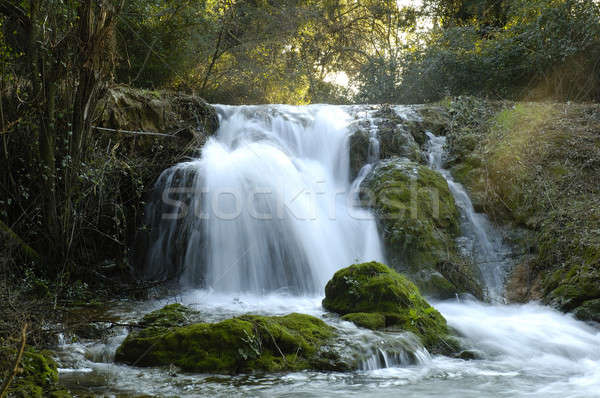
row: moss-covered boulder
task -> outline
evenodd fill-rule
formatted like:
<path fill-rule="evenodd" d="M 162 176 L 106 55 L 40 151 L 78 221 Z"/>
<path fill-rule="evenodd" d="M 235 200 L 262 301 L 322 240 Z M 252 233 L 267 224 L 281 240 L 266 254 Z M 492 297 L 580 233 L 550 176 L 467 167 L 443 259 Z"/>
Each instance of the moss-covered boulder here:
<path fill-rule="evenodd" d="M 358 312 L 356 313 L 350 313 L 343 316 L 342 317 L 343 320 L 356 324 L 357 326 L 373 330 L 384 328 L 386 325 L 386 319 L 383 314 L 377 313 Z"/>
<path fill-rule="evenodd" d="M 51 352 L 38 350 L 32 347 L 27 347 L 24 352 L 19 365 L 19 371 L 16 376 L 12 381 L 8 390 L 8 396 L 18 398 L 66 397 L 73 396 L 68 392 L 60 389 L 58 385 L 58 371 L 57 364 L 52 357 Z M 16 349 L 12 348 L 2 348 L 0 351 L 0 369 L 12 370 L 13 361 L 17 354 Z M 8 375 L 3 373 L 2 378 Z"/>
<path fill-rule="evenodd" d="M 197 312 L 178 303 L 176 303 L 167 305 L 160 309 L 147 314 L 143 317 L 139 324 L 145 328 L 151 327 L 164 328 L 168 328 L 188 325 L 193 317 L 197 315 Z"/>
<path fill-rule="evenodd" d="M 167 305 L 160 309 L 154 311 L 147 314 L 139 321 L 137 325 L 140 329 L 137 335 L 148 337 L 166 333 L 171 329 L 184 326 L 191 324 L 195 321 L 199 321 L 199 313 L 178 303 Z"/>
<path fill-rule="evenodd" d="M 591 321 L 600 322 L 600 299 L 594 299 L 588 300 L 583 302 L 574 312 L 575 315 L 578 319 L 586 321 Z"/>
<path fill-rule="evenodd" d="M 481 298 L 482 293 L 471 264 L 459 255 L 455 239 L 459 233 L 459 213 L 455 205 L 454 199 L 443 176 L 427 167 L 404 158 L 393 158 L 379 163 L 361 184 L 361 197 L 363 204 L 373 209 L 382 235 L 388 260 L 393 268 L 408 275 L 421 289 L 423 293 L 438 298 L 451 298 L 457 293 L 467 292 Z"/>
<path fill-rule="evenodd" d="M 545 301 L 564 311 L 575 311 L 581 319 L 594 319 L 593 311 L 595 307 L 598 311 L 597 305 L 600 295 L 600 269 L 593 266 L 586 266 L 577 264 L 569 268 L 556 270 L 545 282 L 546 290 L 547 288 Z"/>
<path fill-rule="evenodd" d="M 163 366 L 174 365 L 185 371 L 234 374 L 242 372 L 317 369 L 329 370 L 343 368 L 334 353 L 329 351 L 328 344 L 335 335 L 335 330 L 319 319 L 308 315 L 294 313 L 284 316 L 269 316 L 247 315 L 225 320 L 217 323 L 196 323 L 185 326 L 168 327 L 162 330 L 145 328 L 131 333 L 116 351 L 116 361 L 138 366 Z"/>
<path fill-rule="evenodd" d="M 449 337 L 446 322 L 442 315 L 432 307 L 428 303 L 421 295 L 418 288 L 405 277 L 394 271 L 385 265 L 375 262 L 356 264 L 338 271 L 327 284 L 325 290 L 325 297 L 322 303 L 324 308 L 333 312 L 343 315 L 345 320 L 354 322 L 359 326 L 375 329 L 383 327 L 392 327 L 411 332 L 420 338 L 425 347 L 433 352 L 442 353 L 451 353 L 457 348 L 453 339 Z"/>

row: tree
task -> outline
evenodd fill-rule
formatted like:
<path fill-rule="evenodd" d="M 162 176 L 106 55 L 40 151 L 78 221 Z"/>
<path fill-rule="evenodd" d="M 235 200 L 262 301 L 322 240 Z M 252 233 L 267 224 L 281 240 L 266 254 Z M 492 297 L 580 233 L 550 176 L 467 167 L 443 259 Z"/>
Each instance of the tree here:
<path fill-rule="evenodd" d="M 447 28 L 461 26 L 475 26 L 483 32 L 487 29 L 501 27 L 506 24 L 508 17 L 508 12 L 511 5 L 511 0 L 425 0 L 423 6 L 426 13 L 440 22 L 442 26 Z"/>
<path fill-rule="evenodd" d="M 43 215 L 43 225 L 47 226 L 46 239 L 50 262 L 63 259 L 68 251 L 66 236 L 72 232 L 72 197 L 77 191 L 77 178 L 81 163 L 86 158 L 86 142 L 97 101 L 102 94 L 105 81 L 110 74 L 115 19 L 121 5 L 107 0 L 101 1 L 84 0 L 77 2 L 62 0 L 32 0 L 26 1 L 0 0 L 0 15 L 2 19 L 3 37 L 11 51 L 4 61 L 8 61 L 14 75 L 14 90 L 19 93 L 24 116 L 19 121 L 19 128 L 33 140 L 39 142 L 34 166 L 40 171 L 39 182 L 44 204 Z M 17 181 L 12 177 L 13 189 L 19 189 Z"/>

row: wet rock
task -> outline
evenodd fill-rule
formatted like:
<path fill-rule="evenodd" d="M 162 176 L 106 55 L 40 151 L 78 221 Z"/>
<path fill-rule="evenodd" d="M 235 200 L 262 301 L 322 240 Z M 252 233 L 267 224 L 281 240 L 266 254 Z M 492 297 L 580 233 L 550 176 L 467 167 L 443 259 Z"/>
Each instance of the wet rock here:
<path fill-rule="evenodd" d="M 384 319 L 385 327 L 394 327 L 411 332 L 419 337 L 424 346 L 433 352 L 444 353 L 453 352 L 456 348 L 456 343 L 448 334 L 448 329 L 445 320 L 439 312 L 429 305 L 421 295 L 418 288 L 406 278 L 384 265 L 376 262 L 356 264 L 338 271 L 326 285 L 323 307 L 328 310 L 344 315 L 347 320 L 356 321 L 359 326 L 373 327 L 377 326 L 377 319 L 374 315 L 368 318 L 363 313 L 381 315 Z"/>
<path fill-rule="evenodd" d="M 369 150 L 372 138 L 378 142 L 378 159 L 383 160 L 398 156 L 405 157 L 417 162 L 424 162 L 425 158 L 420 146 L 426 141 L 421 140 L 421 135 L 426 136 L 422 127 L 417 121 L 417 115 L 412 115 L 412 118 L 400 116 L 391 106 L 383 106 L 367 112 L 368 116 L 355 125 L 349 141 L 350 149 L 350 159 L 351 179 L 355 178 L 362 167 L 373 159 L 369 158 Z M 414 137 L 419 137 L 419 143 Z"/>
<path fill-rule="evenodd" d="M 404 273 L 417 284 L 424 294 L 441 299 L 454 297 L 458 293 L 468 292 L 478 297 L 483 296 L 471 263 L 459 255 L 455 239 L 459 234 L 459 214 L 452 195 L 443 176 L 427 167 L 405 158 L 393 158 L 379 163 L 361 184 L 361 198 L 364 205 L 373 209 L 383 238 L 386 254 L 392 268 Z"/>
<path fill-rule="evenodd" d="M 591 321 L 600 322 L 600 299 L 594 299 L 592 300 L 588 300 L 584 302 L 578 307 L 575 309 L 574 313 L 577 318 L 581 320 L 587 321 Z"/>
<path fill-rule="evenodd" d="M 369 329 L 374 330 L 380 329 L 385 327 L 385 316 L 379 313 L 371 313 L 361 312 L 359 313 L 353 313 L 347 314 L 342 317 L 343 320 L 351 322 L 357 325 L 357 326 Z"/>
<path fill-rule="evenodd" d="M 455 357 L 460 359 L 467 360 L 473 360 L 482 359 L 482 356 L 480 352 L 476 350 L 463 350 L 458 353 Z"/>
<path fill-rule="evenodd" d="M 415 110 L 420 117 L 418 128 L 414 130 L 421 132 L 428 131 L 437 136 L 446 135 L 447 132 L 452 122 L 451 117 L 446 107 L 426 104 L 422 105 L 416 105 Z M 423 133 L 422 143 L 426 142 L 426 137 Z"/>
<path fill-rule="evenodd" d="M 31 347 L 27 347 L 24 352 L 20 363 L 20 370 L 9 387 L 7 396 L 19 398 L 66 397 L 73 397 L 70 393 L 64 390 L 60 390 L 57 384 L 58 380 L 58 366 L 52 357 L 52 353 L 48 351 L 41 351 Z M 10 348 L 5 348 L 0 351 L 0 368 L 4 369 L 8 369 L 12 366 L 12 362 L 17 354 L 16 349 Z"/>
<path fill-rule="evenodd" d="M 294 313 L 284 316 L 269 316 L 247 315 L 225 320 L 217 323 L 196 323 L 185 326 L 166 327 L 162 330 L 145 328 L 130 334 L 117 350 L 116 361 L 139 366 L 176 366 L 184 371 L 226 373 L 234 374 L 242 372 L 317 369 L 336 369 L 337 356 L 328 350 L 327 345 L 335 335 L 335 330 L 319 319 L 308 315 Z"/>
<path fill-rule="evenodd" d="M 576 264 L 569 268 L 556 270 L 551 276 L 547 278 L 544 284 L 547 289 L 545 293 L 544 301 L 564 311 L 575 311 L 583 317 L 593 314 L 600 296 L 600 270 L 592 265 L 582 265 Z"/>

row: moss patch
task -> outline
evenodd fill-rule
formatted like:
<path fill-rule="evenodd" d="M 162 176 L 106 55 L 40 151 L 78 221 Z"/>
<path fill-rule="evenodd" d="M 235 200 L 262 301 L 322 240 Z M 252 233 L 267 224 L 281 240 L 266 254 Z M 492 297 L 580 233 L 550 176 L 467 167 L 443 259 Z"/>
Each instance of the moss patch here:
<path fill-rule="evenodd" d="M 581 320 L 590 321 L 600 322 L 600 299 L 589 300 L 584 302 L 578 307 L 574 313 L 577 318 Z"/>
<path fill-rule="evenodd" d="M 445 180 L 439 173 L 406 159 L 399 158 L 380 163 L 363 183 L 363 199 L 373 199 L 370 204 L 373 208 L 382 227 L 386 248 L 394 266 L 399 266 L 416 271 L 424 267 L 432 268 L 441 259 L 446 259 L 448 250 L 453 250 L 453 238 L 459 233 L 458 212 Z"/>
<path fill-rule="evenodd" d="M 334 336 L 334 329 L 312 316 L 294 313 L 284 316 L 268 316 L 246 315 L 216 323 L 198 323 L 186 326 L 170 328 L 162 333 L 147 333 L 143 331 L 131 333 L 117 350 L 116 361 L 139 366 L 164 366 L 173 364 L 186 371 L 224 373 L 234 373 L 260 371 L 277 371 L 327 368 L 332 363 L 319 358 L 328 341 Z"/>
<path fill-rule="evenodd" d="M 361 187 L 361 197 L 364 205 L 372 208 L 377 218 L 384 242 L 387 256 L 393 268 L 407 274 L 422 290 L 426 294 L 441 298 L 453 297 L 457 293 L 469 292 L 477 296 L 481 296 L 481 290 L 470 267 L 456 267 L 454 273 L 465 271 L 464 277 L 460 278 L 455 275 L 450 279 L 445 272 L 449 267 L 440 268 L 442 264 L 461 263 L 455 240 L 459 233 L 459 214 L 452 195 L 443 176 L 427 167 L 403 158 L 394 158 L 380 163 L 365 179 Z"/>
<path fill-rule="evenodd" d="M 144 327 L 158 327 L 167 328 L 180 326 L 184 326 L 190 323 L 193 318 L 199 313 L 179 303 L 175 303 L 167 305 L 160 309 L 147 314 L 143 317 L 139 324 Z"/>
<path fill-rule="evenodd" d="M 9 396 L 20 398 L 39 398 L 61 394 L 64 396 L 71 396 L 69 392 L 57 390 L 58 374 L 57 363 L 53 360 L 50 351 L 40 351 L 28 346 L 23 354 L 20 366 L 20 371 L 13 380 L 9 388 Z M 10 369 L 13 361 L 16 355 L 16 350 L 5 348 L 0 353 L 0 368 L 5 369 Z M 2 379 L 6 376 L 2 374 Z"/>
<path fill-rule="evenodd" d="M 363 312 L 359 313 L 353 313 L 347 314 L 342 317 L 343 320 L 351 322 L 357 325 L 357 326 L 373 330 L 380 329 L 385 327 L 385 315 L 378 313 L 366 313 Z"/>
<path fill-rule="evenodd" d="M 376 262 L 356 264 L 336 272 L 332 279 L 326 284 L 323 308 L 343 315 L 354 314 L 345 318 L 352 321 L 356 320 L 371 325 L 375 324 L 375 317 L 366 318 L 363 313 L 378 314 L 384 318 L 384 323 L 386 327 L 394 326 L 413 333 L 418 336 L 426 347 L 434 352 L 447 352 L 448 331 L 446 322 L 439 312 L 429 305 L 421 295 L 417 287 L 403 276 L 384 265 Z"/>

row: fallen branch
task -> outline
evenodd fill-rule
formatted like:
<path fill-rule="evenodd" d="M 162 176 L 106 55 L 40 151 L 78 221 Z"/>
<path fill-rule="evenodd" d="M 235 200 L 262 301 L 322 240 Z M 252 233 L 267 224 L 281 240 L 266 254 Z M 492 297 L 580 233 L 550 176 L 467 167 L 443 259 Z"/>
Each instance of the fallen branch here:
<path fill-rule="evenodd" d="M 18 367 L 21 361 L 24 351 L 26 343 L 26 339 L 27 323 L 25 323 L 22 329 L 21 334 L 21 341 L 20 348 L 13 364 L 12 371 L 8 377 L 5 380 L 0 390 L 0 398 L 4 398 L 7 393 L 11 383 L 17 372 Z"/>
<path fill-rule="evenodd" d="M 106 128 L 104 127 L 92 126 L 92 128 L 101 131 L 113 132 L 126 134 L 141 135 L 156 136 L 167 137 L 176 138 L 175 136 L 168 134 L 151 132 L 141 131 L 136 131 L 117 129 Z"/>

